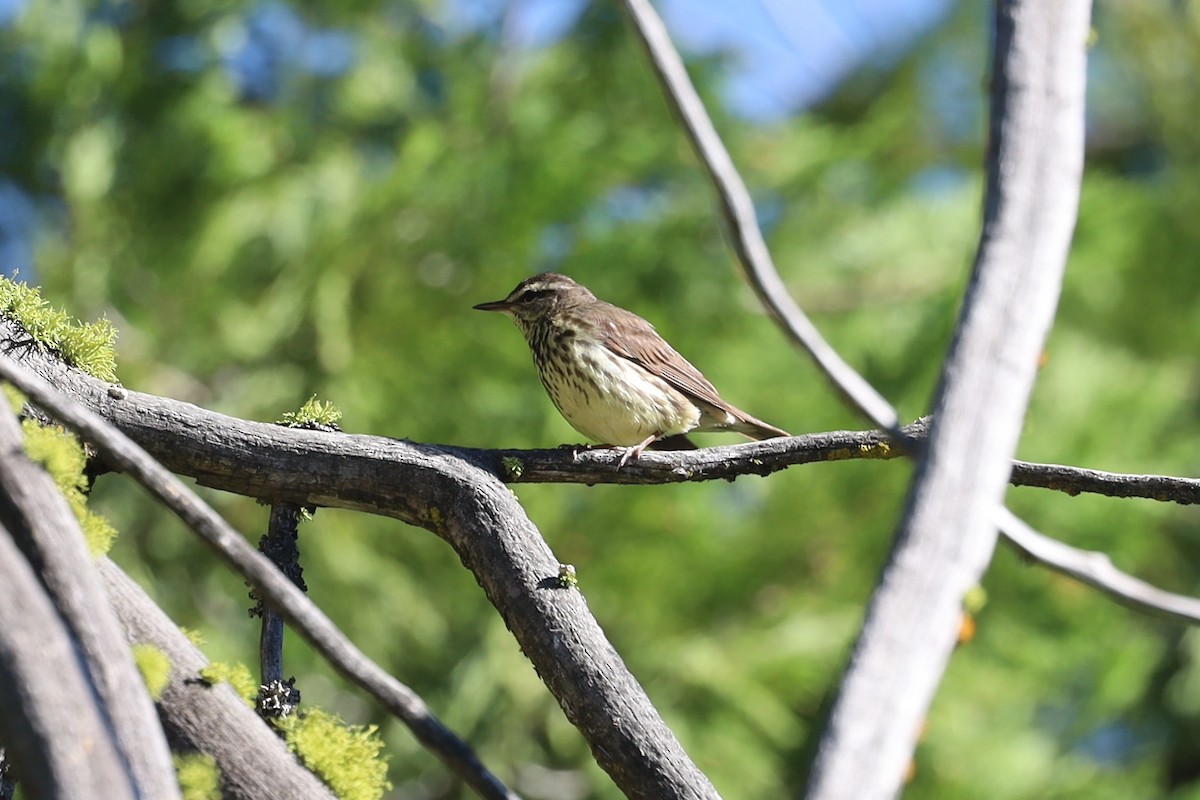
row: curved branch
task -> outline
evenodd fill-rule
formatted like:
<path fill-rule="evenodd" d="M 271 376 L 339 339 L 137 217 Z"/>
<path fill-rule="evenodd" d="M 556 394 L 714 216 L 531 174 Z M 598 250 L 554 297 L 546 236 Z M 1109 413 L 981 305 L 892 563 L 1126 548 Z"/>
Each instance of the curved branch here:
<path fill-rule="evenodd" d="M 716 798 L 715 789 L 687 756 L 600 629 L 579 592 L 559 587 L 559 563 L 508 488 L 495 476 L 458 456 L 452 449 L 244 422 L 238 426 L 245 435 L 231 451 L 215 452 L 208 436 L 230 419 L 184 403 L 170 402 L 92 381 L 60 364 L 42 363 L 52 374 L 135 435 L 149 422 L 173 418 L 169 462 L 176 464 L 196 453 L 215 472 L 226 472 L 229 460 L 257 459 L 265 471 L 245 474 L 241 494 L 321 506 L 332 505 L 332 491 L 343 491 L 341 506 L 397 517 L 425 527 L 445 539 L 475 576 L 571 722 L 581 730 L 596 759 L 628 796 L 635 798 Z M 436 720 L 418 697 L 370 662 L 299 590 L 166 469 L 111 426 L 11 360 L 0 357 L 0 376 L 16 384 L 33 402 L 97 447 L 103 457 L 138 480 L 203 538 L 225 562 L 244 576 L 341 674 L 370 693 L 411 728 L 420 740 L 485 797 L 511 797 L 478 762 L 467 747 Z M 333 440 L 377 454 L 380 448 L 388 449 L 391 460 L 321 458 L 336 450 Z M 278 476 L 300 473 L 306 490 L 279 485 Z M 377 496 L 365 488 L 382 478 L 390 486 Z M 284 446 L 301 444 L 312 459 L 301 456 Z M 197 469 L 200 481 L 216 475 Z"/>
<path fill-rule="evenodd" d="M 33 348 L 21 360 L 131 437 L 172 471 L 195 478 L 201 485 L 270 502 L 281 499 L 299 504 L 350 509 L 396 518 L 434 531 L 429 507 L 418 486 L 408 491 L 411 462 L 435 455 L 480 468 L 507 482 L 619 483 L 643 485 L 734 478 L 746 474 L 766 474 L 799 464 L 862 458 L 889 459 L 905 455 L 879 431 L 821 433 L 689 451 L 645 451 L 639 459 L 615 470 L 618 455 L 607 449 L 559 448 L 548 450 L 485 450 L 427 445 L 372 436 L 308 431 L 231 418 L 180 401 L 135 392 L 88 377 Z M 1130 475 L 1054 465 L 1014 462 L 1011 483 L 1076 493 L 1087 492 L 1189 504 L 1200 503 L 1200 480 L 1166 476 Z M 1116 572 L 1111 586 L 1099 574 L 1085 580 L 1095 556 L 1060 544 L 1055 558 L 1037 559 L 1047 567 L 1082 580 L 1129 606 L 1172 616 L 1147 593 L 1135 603 L 1125 588 L 1138 579 Z M 927 434 L 924 419 L 903 427 L 906 436 L 919 440 Z M 1023 547 L 1020 531 L 1013 536 L 1014 546 L 1032 556 L 1036 551 Z M 1170 595 L 1172 607 L 1191 600 L 1183 595 Z M 0 350 L 7 323 L 0 321 Z M 1200 621 L 1184 614 L 1187 622 Z"/>
<path fill-rule="evenodd" d="M 634 29 L 646 50 L 655 73 L 663 86 L 666 99 L 679 119 L 701 163 L 714 185 L 722 213 L 730 232 L 736 256 L 758 298 L 793 341 L 809 354 L 840 393 L 867 417 L 902 442 L 903 436 L 897 411 L 833 349 L 792 298 L 778 274 L 758 223 L 752 198 L 711 120 L 662 21 L 648 0 L 623 0 Z"/>
<path fill-rule="evenodd" d="M 21 367 L 10 357 L 0 357 L 0 375 L 27 395 L 40 408 L 77 433 L 111 462 L 133 477 L 191 528 L 218 556 L 250 582 L 263 599 L 283 615 L 303 637 L 345 677 L 361 687 L 410 728 L 419 741 L 483 797 L 510 800 L 516 797 L 480 763 L 471 748 L 435 717 L 417 694 L 388 674 L 361 652 L 307 596 L 181 481 L 118 430 L 65 395 L 41 377 Z"/>
<path fill-rule="evenodd" d="M 1023 556 L 1100 590 L 1132 609 L 1172 621 L 1200 625 L 1200 600 L 1167 592 L 1118 570 L 1105 553 L 1079 550 L 1040 534 L 1006 508 L 1001 508 L 999 523 L 1005 531 L 1011 545 Z"/>

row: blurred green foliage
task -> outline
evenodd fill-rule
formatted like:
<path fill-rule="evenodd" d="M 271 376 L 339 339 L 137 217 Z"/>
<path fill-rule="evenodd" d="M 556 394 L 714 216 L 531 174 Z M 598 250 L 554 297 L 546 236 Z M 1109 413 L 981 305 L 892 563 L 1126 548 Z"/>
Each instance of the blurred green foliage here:
<path fill-rule="evenodd" d="M 578 439 L 545 398 L 516 329 L 470 310 L 538 269 L 557 268 L 648 318 L 740 407 L 795 432 L 860 426 L 806 361 L 782 341 L 736 276 L 709 191 L 622 19 L 609 3 L 593 6 L 566 39 L 536 52 L 512 52 L 490 32 L 449 34 L 434 22 L 435 1 L 303 6 L 307 22 L 352 33 L 354 65 L 333 78 L 292 71 L 269 99 L 247 97 L 212 51 L 241 29 L 244 0 L 138 4 L 114 20 L 103 3 L 32 3 L 0 37 L 5 118 L 21 119 L 2 169 L 47 202 L 36 267 L 49 299 L 84 318 L 114 320 L 124 384 L 252 419 L 274 420 L 316 393 L 338 405 L 345 430 L 478 447 L 544 447 Z M 789 796 L 802 786 L 813 740 L 886 550 L 910 471 L 904 462 L 838 462 L 727 484 L 650 487 L 518 486 L 517 493 L 561 561 L 577 566 L 580 591 L 690 754 L 728 799 Z M 978 234 L 987 21 L 977 3 L 969 5 L 887 72 L 864 72 L 809 116 L 759 128 L 717 113 L 717 123 L 757 197 L 783 278 L 836 346 L 910 418 L 925 411 Z M 1089 167 L 1067 283 L 1021 447 L 1021 457 L 1124 471 L 1196 474 L 1200 381 L 1196 357 L 1200 320 L 1200 138 L 1195 131 L 1200 55 L 1197 4 L 1157 2 L 1099 5 L 1092 61 Z M 1001 548 L 987 577 L 976 639 L 957 652 L 919 748 L 909 798 L 1200 797 L 1200 637 L 1124 609 Z M 618 797 L 453 552 L 428 532 L 349 512 L 321 510 L 302 532 L 310 594 L 366 652 L 423 695 L 501 777 L 531 799 Z M 203 631 L 211 659 L 253 662 L 258 633 L 246 619 L 246 588 L 122 477 L 99 480 L 94 503 L 123 532 L 112 553 L 181 624 Z M 1197 593 L 1200 517 L 1189 508 L 1019 489 L 1009 500 L 1034 526 L 1075 545 L 1106 551 L 1120 567 L 1174 591 Z M 287 662 L 306 698 L 358 724 L 382 726 L 395 798 L 460 796 L 440 764 L 310 654 L 303 642 L 289 640 Z M 206 494 L 250 538 L 265 532 L 268 510 L 250 500 Z M 165 68 L 162 47 L 185 35 L 208 58 L 189 71 Z M 696 62 L 693 73 L 711 99 L 720 62 Z"/>

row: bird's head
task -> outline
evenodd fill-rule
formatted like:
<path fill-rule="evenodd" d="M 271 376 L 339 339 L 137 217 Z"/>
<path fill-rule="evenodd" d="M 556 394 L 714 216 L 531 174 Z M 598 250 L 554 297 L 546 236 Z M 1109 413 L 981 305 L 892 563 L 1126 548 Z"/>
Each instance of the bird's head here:
<path fill-rule="evenodd" d="M 518 284 L 505 299 L 479 304 L 473 307 L 478 310 L 503 312 L 511 317 L 524 330 L 562 310 L 596 301 L 592 292 L 565 275 L 547 272 L 532 276 Z"/>

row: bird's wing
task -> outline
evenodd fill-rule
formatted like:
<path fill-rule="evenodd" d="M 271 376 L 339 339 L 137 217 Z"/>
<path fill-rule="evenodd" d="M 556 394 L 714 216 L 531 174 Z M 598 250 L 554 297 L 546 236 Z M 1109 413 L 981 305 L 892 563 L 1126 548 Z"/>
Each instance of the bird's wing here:
<path fill-rule="evenodd" d="M 635 314 L 612 305 L 598 326 L 597 334 L 602 344 L 613 353 L 634 363 L 668 383 L 673 387 L 694 399 L 726 411 L 735 410 L 720 398 L 714 386 L 689 362 L 669 345 L 655 330 L 651 324 Z"/>

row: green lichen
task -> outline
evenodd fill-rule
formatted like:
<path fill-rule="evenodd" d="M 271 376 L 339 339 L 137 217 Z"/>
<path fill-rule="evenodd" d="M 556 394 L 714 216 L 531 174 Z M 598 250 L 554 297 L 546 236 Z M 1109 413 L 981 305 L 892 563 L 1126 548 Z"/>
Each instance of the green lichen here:
<path fill-rule="evenodd" d="M 974 615 L 980 613 L 987 604 L 988 597 L 986 589 L 982 586 L 977 584 L 966 592 L 963 599 L 963 607 L 966 612 Z"/>
<path fill-rule="evenodd" d="M 172 755 L 183 800 L 221 800 L 220 783 L 220 771 L 213 756 L 203 753 L 181 754 Z"/>
<path fill-rule="evenodd" d="M 891 443 L 885 440 L 869 445 L 861 445 L 860 450 L 866 458 L 887 460 L 902 455 L 902 451 L 895 449 Z"/>
<path fill-rule="evenodd" d="M 519 458 L 511 456 L 502 457 L 501 463 L 505 473 L 505 480 L 515 480 L 520 478 L 523 472 L 524 466 L 523 461 Z"/>
<path fill-rule="evenodd" d="M 576 568 L 570 564 L 560 564 L 557 579 L 558 588 L 573 588 L 578 586 L 578 580 Z"/>
<path fill-rule="evenodd" d="M 198 648 L 203 646 L 206 642 L 204 635 L 200 631 L 182 626 L 180 626 L 179 629 L 181 633 L 185 636 L 192 645 Z"/>
<path fill-rule="evenodd" d="M 319 401 L 315 393 L 309 400 L 304 403 L 298 411 L 284 413 L 278 423 L 289 427 L 301 427 L 305 428 L 320 427 L 334 427 L 342 416 L 342 412 L 330 401 Z"/>
<path fill-rule="evenodd" d="M 153 700 L 158 702 L 169 683 L 171 667 L 171 663 L 167 655 L 159 648 L 151 644 L 139 643 L 132 646 L 132 652 L 137 666 Z"/>
<path fill-rule="evenodd" d="M 240 663 L 213 662 L 199 671 L 200 678 L 211 685 L 222 683 L 228 683 L 237 693 L 249 707 L 253 708 L 259 689 L 259 684 L 247 666 Z"/>
<path fill-rule="evenodd" d="M 84 473 L 86 458 L 83 448 L 73 434 L 55 426 L 44 426 L 32 419 L 22 420 L 25 449 L 30 458 L 45 467 L 73 511 L 83 531 L 89 550 L 94 557 L 99 557 L 108 551 L 116 537 L 116 531 L 106 518 L 91 511 L 87 506 L 88 479 Z"/>
<path fill-rule="evenodd" d="M 0 390 L 2 390 L 10 408 L 19 413 L 23 408 L 28 400 L 27 396 L 11 384 L 5 383 L 0 386 Z"/>
<path fill-rule="evenodd" d="M 66 362 L 101 380 L 111 382 L 116 382 L 116 365 L 115 342 L 118 331 L 106 317 L 92 324 L 80 322 L 64 311 L 52 307 L 41 295 L 39 289 L 0 276 L 0 315 L 14 320 L 34 339 L 58 355 Z"/>
<path fill-rule="evenodd" d="M 376 726 L 348 725 L 335 715 L 318 709 L 312 709 L 302 715 L 275 720 L 275 724 L 284 731 L 289 747 L 309 769 L 322 779 L 341 800 L 378 800 L 392 786 L 386 779 L 387 769 L 386 758 L 379 755 L 383 745 Z"/>

